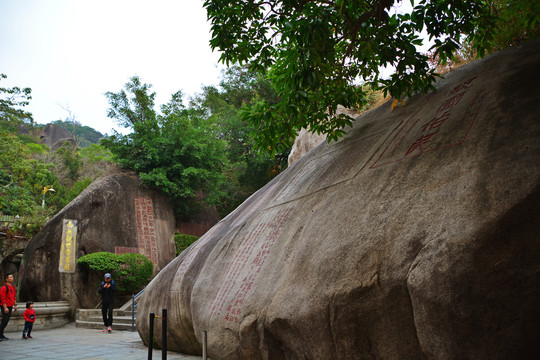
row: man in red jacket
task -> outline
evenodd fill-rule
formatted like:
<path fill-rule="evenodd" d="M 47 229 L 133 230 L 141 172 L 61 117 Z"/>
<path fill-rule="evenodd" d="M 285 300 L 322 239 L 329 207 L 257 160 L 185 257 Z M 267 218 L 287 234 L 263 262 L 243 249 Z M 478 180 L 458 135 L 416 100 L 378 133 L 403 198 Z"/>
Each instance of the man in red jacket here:
<path fill-rule="evenodd" d="M 5 285 L 1 286 L 0 291 L 0 304 L 2 315 L 2 319 L 0 325 L 0 341 L 10 340 L 4 336 L 4 329 L 6 328 L 10 318 L 12 310 L 13 309 L 17 312 L 16 299 L 16 290 L 13 284 L 13 276 L 10 272 L 4 275 Z"/>

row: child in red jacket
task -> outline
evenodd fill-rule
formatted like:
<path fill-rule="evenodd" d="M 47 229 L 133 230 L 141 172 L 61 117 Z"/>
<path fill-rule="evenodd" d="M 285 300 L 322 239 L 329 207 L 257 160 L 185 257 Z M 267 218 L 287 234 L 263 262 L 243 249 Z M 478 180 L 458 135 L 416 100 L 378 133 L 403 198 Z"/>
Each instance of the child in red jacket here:
<path fill-rule="evenodd" d="M 25 323 L 24 328 L 22 335 L 22 339 L 31 339 L 32 337 L 30 334 L 32 330 L 33 324 L 35 320 L 35 311 L 33 308 L 34 305 L 32 301 L 28 301 L 26 304 L 26 309 L 23 314 L 23 318 L 25 319 Z"/>

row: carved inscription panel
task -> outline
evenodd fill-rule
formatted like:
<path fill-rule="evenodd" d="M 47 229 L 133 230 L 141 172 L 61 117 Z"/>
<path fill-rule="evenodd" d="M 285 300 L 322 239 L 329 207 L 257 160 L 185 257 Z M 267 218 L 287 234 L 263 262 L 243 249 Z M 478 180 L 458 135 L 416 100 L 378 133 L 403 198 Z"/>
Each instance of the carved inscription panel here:
<path fill-rule="evenodd" d="M 242 319 L 243 305 L 245 299 L 256 282 L 261 281 L 258 277 L 259 272 L 267 260 L 276 241 L 293 208 L 294 207 L 290 206 L 285 208 L 273 209 L 252 226 L 247 235 L 242 235 L 243 239 L 229 265 L 210 306 L 211 316 L 220 318 L 231 323 L 237 323 Z"/>
<path fill-rule="evenodd" d="M 155 266 L 158 264 L 157 249 L 157 240 L 156 238 L 153 208 L 152 200 L 150 198 L 134 197 L 135 209 L 136 214 L 137 232 L 138 244 L 140 253 L 145 255 L 149 259 L 150 259 Z"/>
<path fill-rule="evenodd" d="M 373 169 L 387 164 L 394 163 L 426 153 L 451 147 L 461 144 L 465 141 L 474 123 L 482 105 L 483 93 L 479 88 L 476 75 L 450 89 L 443 90 L 431 98 L 430 103 L 437 102 L 433 111 L 419 111 L 405 122 L 394 137 L 374 163 L 369 167 Z"/>
<path fill-rule="evenodd" d="M 70 273 L 74 273 L 75 271 L 76 260 L 77 244 L 77 236 L 78 222 L 75 220 L 63 219 L 63 229 L 62 233 L 60 255 L 59 268 L 59 272 Z"/>

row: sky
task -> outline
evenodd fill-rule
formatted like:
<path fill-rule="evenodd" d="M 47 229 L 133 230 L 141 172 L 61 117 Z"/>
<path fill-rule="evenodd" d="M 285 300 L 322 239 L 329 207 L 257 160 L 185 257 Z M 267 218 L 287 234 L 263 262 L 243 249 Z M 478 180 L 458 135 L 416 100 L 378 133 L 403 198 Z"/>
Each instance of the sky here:
<path fill-rule="evenodd" d="M 202 0 L 95 0 L 91 1 L 75 0 L 0 0 L 0 72 L 8 76 L 0 81 L 0 87 L 31 87 L 32 98 L 25 110 L 31 112 L 36 123 L 44 124 L 57 120 L 65 120 L 71 113 L 79 123 L 93 128 L 103 133 L 111 134 L 113 129 L 122 132 L 113 119 L 107 118 L 108 101 L 104 94 L 108 91 L 119 92 L 133 75 L 138 75 L 143 83 L 151 84 L 156 96 L 156 105 L 165 104 L 176 91 L 182 90 L 186 97 L 201 92 L 202 85 L 218 85 L 223 64 L 218 64 L 219 53 L 210 51 L 210 30 Z"/>

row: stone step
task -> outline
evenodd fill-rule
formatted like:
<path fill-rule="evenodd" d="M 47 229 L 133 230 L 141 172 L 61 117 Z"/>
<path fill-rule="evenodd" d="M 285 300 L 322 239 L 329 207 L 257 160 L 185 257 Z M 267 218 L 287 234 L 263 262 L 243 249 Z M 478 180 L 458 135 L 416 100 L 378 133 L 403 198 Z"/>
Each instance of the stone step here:
<path fill-rule="evenodd" d="M 102 330 L 104 326 L 102 321 L 92 321 L 76 320 L 76 327 L 79 328 L 86 328 L 91 329 Z M 112 327 L 113 331 L 120 330 L 126 331 L 131 331 L 132 329 L 131 319 L 129 320 L 129 324 L 124 322 L 118 322 L 113 317 L 113 323 Z"/>
<path fill-rule="evenodd" d="M 96 317 L 100 318 L 102 317 L 102 313 L 101 309 L 76 309 L 75 314 L 75 319 L 78 320 L 88 321 L 90 318 L 94 318 Z M 123 311 L 119 309 L 113 309 L 113 318 L 124 316 L 129 316 L 131 319 L 131 311 Z"/>
<path fill-rule="evenodd" d="M 123 322 L 127 323 L 127 322 L 131 323 L 132 319 L 131 315 L 129 316 L 123 315 L 115 316 L 113 313 L 113 319 L 114 323 L 119 322 Z M 84 319 L 79 320 L 93 322 L 98 322 L 102 321 L 102 317 L 101 313 L 98 317 L 97 315 L 90 316 Z"/>

